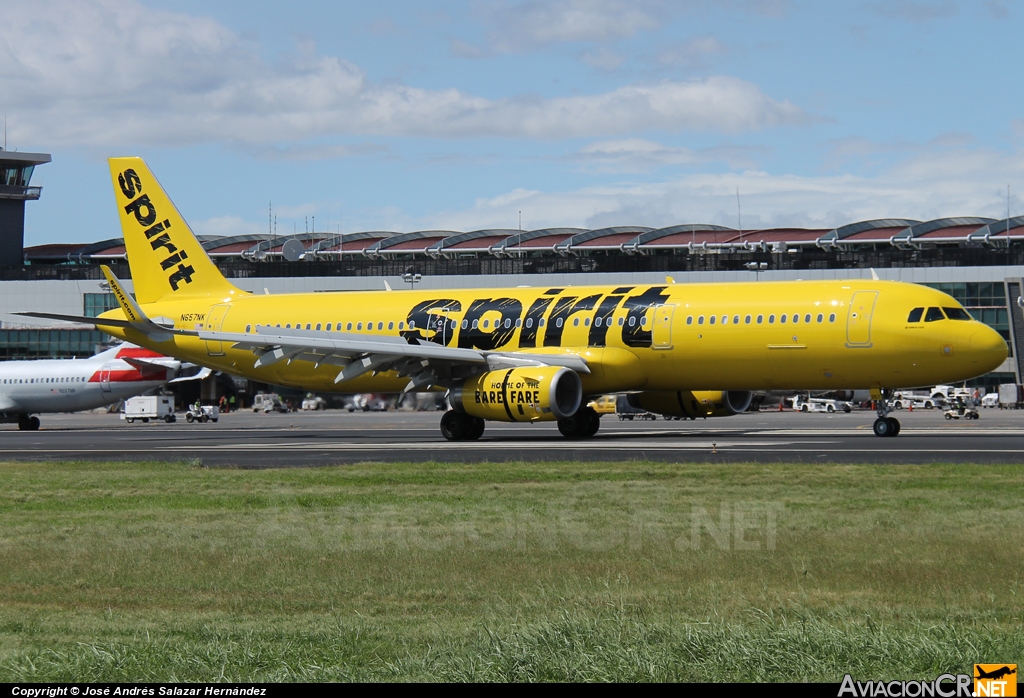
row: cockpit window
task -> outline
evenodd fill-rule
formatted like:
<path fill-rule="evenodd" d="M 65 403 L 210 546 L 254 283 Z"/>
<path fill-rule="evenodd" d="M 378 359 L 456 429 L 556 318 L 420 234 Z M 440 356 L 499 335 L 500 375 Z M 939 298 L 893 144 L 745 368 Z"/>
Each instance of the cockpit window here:
<path fill-rule="evenodd" d="M 947 317 L 952 320 L 966 320 L 968 321 L 972 319 L 970 315 L 962 308 L 958 308 L 942 307 Z"/>
<path fill-rule="evenodd" d="M 934 307 L 930 307 L 927 311 L 925 318 L 925 322 L 931 322 L 945 319 L 945 316 L 940 308 Z"/>
<path fill-rule="evenodd" d="M 922 316 L 924 312 L 924 308 L 919 307 L 911 310 L 909 314 L 907 322 L 910 323 L 917 323 L 921 321 Z"/>

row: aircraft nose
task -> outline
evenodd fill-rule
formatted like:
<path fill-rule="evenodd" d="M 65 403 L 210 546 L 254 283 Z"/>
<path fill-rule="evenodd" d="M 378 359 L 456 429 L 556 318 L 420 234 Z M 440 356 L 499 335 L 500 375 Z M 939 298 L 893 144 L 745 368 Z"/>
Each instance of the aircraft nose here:
<path fill-rule="evenodd" d="M 1006 359 L 1008 355 L 1007 343 L 1000 334 L 988 326 L 983 326 L 971 336 L 969 345 L 972 358 L 979 368 L 979 374 L 992 371 L 999 367 Z"/>

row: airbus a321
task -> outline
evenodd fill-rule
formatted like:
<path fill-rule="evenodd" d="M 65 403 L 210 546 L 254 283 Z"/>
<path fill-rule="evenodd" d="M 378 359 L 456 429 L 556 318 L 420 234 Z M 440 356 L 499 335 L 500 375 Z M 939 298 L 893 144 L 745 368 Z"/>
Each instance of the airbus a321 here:
<path fill-rule="evenodd" d="M 37 413 L 73 412 L 106 406 L 177 380 L 182 365 L 180 361 L 142 347 L 129 344 L 120 344 L 88 358 L 69 359 L 16 360 L 0 362 L 0 422 L 17 422 L 20 430 L 38 430 L 40 423 Z"/>
<path fill-rule="evenodd" d="M 1007 358 L 1007 344 L 996 331 L 973 319 L 951 296 L 920 285 L 872 280 L 594 286 L 258 295 L 239 290 L 219 272 L 145 163 L 140 158 L 111 158 L 109 164 L 134 287 L 134 299 L 105 267 L 104 271 L 121 307 L 90 321 L 111 334 L 173 356 L 258 381 L 316 391 L 365 392 L 447 390 L 452 409 L 441 418 L 441 433 L 449 440 L 478 439 L 488 419 L 506 422 L 557 422 L 560 432 L 571 439 L 594 436 L 600 417 L 586 404 L 590 395 L 629 392 L 633 403 L 655 413 L 692 418 L 736 415 L 749 407 L 753 391 L 867 389 L 880 401 L 874 434 L 894 437 L 900 425 L 889 413 L 894 388 L 958 382 L 992 371 Z M 82 318 L 47 314 L 26 314 L 82 322 Z"/>

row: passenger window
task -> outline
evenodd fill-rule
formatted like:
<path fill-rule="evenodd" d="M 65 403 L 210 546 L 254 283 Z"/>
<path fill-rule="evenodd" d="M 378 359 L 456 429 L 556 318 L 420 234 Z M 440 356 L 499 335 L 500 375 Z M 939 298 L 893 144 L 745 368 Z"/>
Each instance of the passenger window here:
<path fill-rule="evenodd" d="M 472 329 L 478 329 L 479 325 L 479 321 L 476 319 L 474 319 L 472 323 Z"/>
<path fill-rule="evenodd" d="M 924 307 L 919 307 L 911 310 L 908 316 L 907 323 L 917 323 L 921 321 L 924 311 Z"/>
<path fill-rule="evenodd" d="M 590 319 L 589 317 L 584 319 L 584 326 L 589 327 L 590 325 Z"/>
<path fill-rule="evenodd" d="M 781 314 L 779 320 L 780 318 L 780 324 L 785 324 L 787 320 L 787 315 L 785 314 Z"/>
<path fill-rule="evenodd" d="M 578 326 L 579 324 L 579 318 L 574 318 L 573 322 L 573 326 Z"/>
<path fill-rule="evenodd" d="M 823 314 L 818 313 L 820 314 L 817 315 L 817 321 L 819 324 L 823 322 Z"/>
<path fill-rule="evenodd" d="M 353 324 L 352 322 L 348 322 L 346 328 L 349 332 L 350 331 L 353 329 Z"/>
<path fill-rule="evenodd" d="M 737 314 L 733 319 L 733 324 L 739 324 L 740 320 L 739 316 Z"/>
<path fill-rule="evenodd" d="M 729 319 L 727 315 L 723 315 L 720 323 L 724 325 L 729 323 L 728 322 Z"/>
<path fill-rule="evenodd" d="M 972 319 L 970 315 L 966 311 L 961 308 L 957 308 L 943 307 L 942 309 L 944 310 L 947 317 L 952 320 L 966 320 L 968 321 Z"/>
<path fill-rule="evenodd" d="M 291 328 L 291 324 L 289 322 L 287 325 L 286 323 L 286 328 Z"/>
<path fill-rule="evenodd" d="M 461 324 L 461 328 L 464 330 L 468 328 L 468 320 L 464 319 L 463 320 Z"/>
<path fill-rule="evenodd" d="M 562 318 L 558 318 L 556 321 L 556 327 L 561 328 L 563 325 L 563 320 Z"/>
<path fill-rule="evenodd" d="M 688 325 L 692 325 L 693 320 L 693 316 L 688 316 L 687 319 L 686 324 Z"/>
<path fill-rule="evenodd" d="M 538 321 L 538 327 L 544 327 L 546 323 L 546 322 L 545 318 L 540 318 Z"/>
<path fill-rule="evenodd" d="M 308 330 L 312 329 L 311 328 L 311 323 L 306 323 L 305 329 Z"/>
<path fill-rule="evenodd" d="M 484 320 L 483 323 L 483 329 L 488 329 L 489 327 L 489 320 Z"/>
<path fill-rule="evenodd" d="M 522 320 L 519 318 L 517 318 L 515 322 L 515 326 L 519 329 L 522 325 Z"/>
<path fill-rule="evenodd" d="M 804 319 L 805 323 L 808 323 L 808 325 L 811 321 L 811 316 L 810 314 L 806 314 Z"/>
<path fill-rule="evenodd" d="M 640 323 L 643 328 L 647 325 L 648 319 L 646 315 L 645 316 L 641 318 L 641 322 Z"/>
<path fill-rule="evenodd" d="M 830 323 L 834 323 L 836 318 L 835 312 L 829 315 L 829 321 Z"/>
<path fill-rule="evenodd" d="M 247 333 L 250 333 L 251 329 L 251 325 L 247 325 L 245 329 L 246 334 Z"/>
<path fill-rule="evenodd" d="M 703 325 L 704 323 L 704 316 L 699 316 L 698 319 L 698 325 Z"/>
<path fill-rule="evenodd" d="M 936 307 L 928 307 L 925 317 L 925 322 L 931 322 L 945 319 L 945 315 L 943 314 L 942 310 Z"/>
<path fill-rule="evenodd" d="M 363 328 L 363 323 L 361 322 L 359 322 L 357 326 L 357 330 L 361 331 Z"/>
<path fill-rule="evenodd" d="M 403 330 L 404 328 L 404 321 L 400 321 L 399 324 L 399 330 Z"/>
<path fill-rule="evenodd" d="M 317 323 L 316 326 L 316 330 L 321 330 L 321 323 Z"/>
<path fill-rule="evenodd" d="M 388 324 L 388 329 L 389 331 L 394 329 L 394 322 L 392 321 L 391 320 Z"/>
<path fill-rule="evenodd" d="M 713 325 L 716 323 L 717 317 L 715 316 L 710 316 L 709 319 L 709 324 Z"/>
<path fill-rule="evenodd" d="M 509 329 L 511 326 L 511 320 L 507 318 L 504 321 L 504 325 L 505 329 Z"/>
<path fill-rule="evenodd" d="M 383 330 L 383 322 L 381 321 L 379 321 L 377 325 L 377 327 L 378 331 Z M 307 324 L 307 328 L 308 330 L 308 326 Z"/>
<path fill-rule="evenodd" d="M 326 326 L 326 330 L 329 331 L 331 331 L 332 327 L 332 323 L 328 323 Z"/>
<path fill-rule="evenodd" d="M 751 315 L 746 315 L 745 318 L 745 324 L 750 324 L 751 322 Z"/>
<path fill-rule="evenodd" d="M 635 326 L 636 322 L 636 318 L 634 317 L 630 317 L 629 320 L 629 326 L 631 327 Z"/>
<path fill-rule="evenodd" d="M 756 320 L 757 324 L 762 324 L 763 320 L 763 315 L 758 315 Z"/>
<path fill-rule="evenodd" d="M 800 316 L 797 312 L 793 314 L 793 318 L 792 320 L 794 324 L 798 324 L 800 320 Z"/>
<path fill-rule="evenodd" d="M 770 324 L 774 324 L 775 319 L 775 315 L 774 314 L 770 314 L 768 318 L 768 323 Z"/>
<path fill-rule="evenodd" d="M 533 324 L 533 319 L 529 317 L 526 321 L 526 327 L 528 328 L 532 328 Z"/>

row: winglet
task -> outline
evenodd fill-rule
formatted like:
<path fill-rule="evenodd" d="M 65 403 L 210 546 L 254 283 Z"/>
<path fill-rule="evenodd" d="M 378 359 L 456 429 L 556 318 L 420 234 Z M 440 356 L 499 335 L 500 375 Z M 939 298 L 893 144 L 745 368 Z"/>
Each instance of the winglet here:
<path fill-rule="evenodd" d="M 101 265 L 100 268 L 121 308 L 128 320 L 133 323 L 149 321 L 148 318 L 138 305 L 133 297 L 124 290 L 120 282 L 107 265 Z"/>
<path fill-rule="evenodd" d="M 172 335 L 167 328 L 162 327 L 151 320 L 142 310 L 133 297 L 124 290 L 120 281 L 106 265 L 101 265 L 101 270 L 121 308 L 133 328 L 145 334 L 153 341 L 162 343 L 171 339 Z"/>

